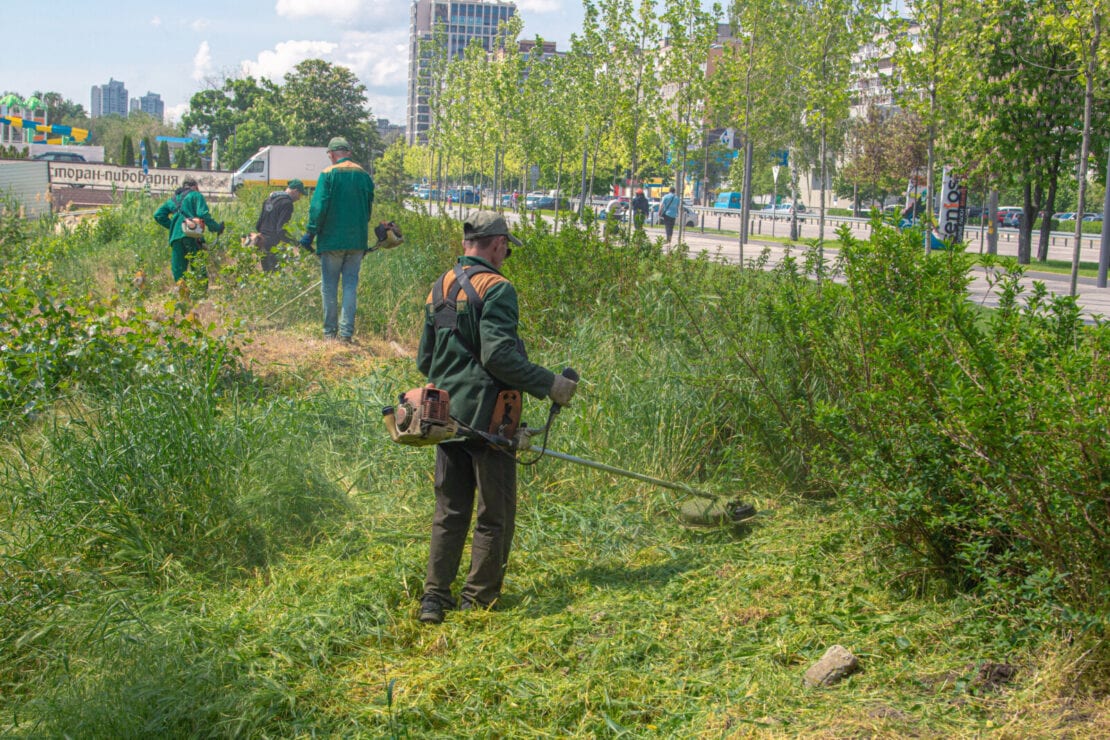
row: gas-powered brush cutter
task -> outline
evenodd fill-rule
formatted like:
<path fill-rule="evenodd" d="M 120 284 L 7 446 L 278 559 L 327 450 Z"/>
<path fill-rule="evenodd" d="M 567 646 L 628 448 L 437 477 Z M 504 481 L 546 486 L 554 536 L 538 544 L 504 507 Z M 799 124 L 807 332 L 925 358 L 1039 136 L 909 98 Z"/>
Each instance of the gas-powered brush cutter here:
<path fill-rule="evenodd" d="M 547 422 L 543 427 L 534 428 L 522 423 L 510 437 L 471 428 L 450 416 L 450 400 L 447 391 L 429 385 L 400 394 L 397 405 L 383 408 L 383 419 L 392 439 L 398 443 L 413 446 L 427 446 L 457 438 L 479 439 L 516 457 L 517 452 L 534 452 L 537 456 L 529 461 L 517 460 L 521 464 L 534 464 L 544 455 L 689 494 L 701 500 L 688 502 L 682 506 L 681 515 L 688 524 L 706 526 L 728 523 L 737 523 L 751 518 L 757 513 L 753 505 L 738 500 L 724 501 L 722 496 L 703 491 L 683 483 L 672 482 L 587 459 L 547 449 L 546 442 L 553 421 L 561 407 L 553 403 L 549 412 Z M 577 373 L 568 367 L 562 374 L 573 380 L 579 379 Z M 532 437 L 543 438 L 543 445 L 531 444 Z"/>

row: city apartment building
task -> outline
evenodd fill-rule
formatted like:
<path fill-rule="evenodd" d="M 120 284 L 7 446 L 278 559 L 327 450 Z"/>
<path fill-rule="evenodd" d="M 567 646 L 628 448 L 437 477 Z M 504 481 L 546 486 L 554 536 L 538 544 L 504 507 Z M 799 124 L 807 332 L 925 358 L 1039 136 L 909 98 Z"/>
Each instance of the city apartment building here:
<path fill-rule="evenodd" d="M 91 92 L 90 118 L 96 118 L 109 115 L 118 115 L 125 118 L 128 114 L 128 92 L 123 82 L 111 78 L 107 84 L 92 86 Z"/>
<path fill-rule="evenodd" d="M 160 94 L 153 93 L 148 91 L 148 93 L 140 98 L 132 98 L 130 101 L 130 112 L 140 111 L 150 115 L 160 121 L 164 120 L 164 103 L 161 98 Z"/>

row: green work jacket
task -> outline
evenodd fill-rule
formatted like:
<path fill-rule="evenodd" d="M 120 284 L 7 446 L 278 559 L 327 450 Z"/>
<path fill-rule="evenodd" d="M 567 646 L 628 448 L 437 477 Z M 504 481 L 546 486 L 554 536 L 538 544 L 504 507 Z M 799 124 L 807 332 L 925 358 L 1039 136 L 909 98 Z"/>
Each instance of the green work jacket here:
<path fill-rule="evenodd" d="M 470 279 L 484 302 L 479 323 L 463 292 L 458 295 L 457 332 L 448 327 L 436 328 L 433 292 L 429 293 L 425 308 L 425 322 L 417 357 L 417 368 L 438 388 L 446 390 L 450 397 L 451 415 L 466 425 L 481 431 L 488 431 L 497 396 L 502 390 L 513 389 L 526 392 L 538 398 L 544 398 L 550 391 L 554 378 L 553 372 L 528 360 L 517 333 L 519 312 L 517 294 L 513 285 L 499 273 L 486 273 Z M 466 269 L 479 265 L 492 268 L 489 263 L 479 257 L 461 256 L 458 262 Z M 445 293 L 449 296 L 455 292 L 453 271 L 449 271 L 436 282 L 446 281 Z"/>
<path fill-rule="evenodd" d="M 180 196 L 176 195 L 172 196 L 156 210 L 153 217 L 156 222 L 169 230 L 168 240 L 171 244 L 177 240 L 191 238 L 184 235 L 182 228 L 182 221 L 187 218 L 199 218 L 203 220 L 208 230 L 218 230 L 221 224 L 211 216 L 205 198 L 199 191 L 189 190 Z"/>
<path fill-rule="evenodd" d="M 310 204 L 307 232 L 315 237 L 317 252 L 357 249 L 368 250 L 369 223 L 374 199 L 374 183 L 366 171 L 348 158 L 344 158 L 324 170 L 319 177 Z"/>

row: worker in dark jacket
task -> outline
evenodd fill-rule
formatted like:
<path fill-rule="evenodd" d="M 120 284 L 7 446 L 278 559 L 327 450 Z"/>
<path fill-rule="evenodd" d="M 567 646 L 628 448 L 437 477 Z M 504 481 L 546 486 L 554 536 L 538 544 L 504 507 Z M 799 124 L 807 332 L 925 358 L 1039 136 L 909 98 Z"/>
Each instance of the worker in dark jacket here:
<path fill-rule="evenodd" d="M 522 391 L 566 406 L 575 392 L 576 382 L 529 361 L 518 335 L 518 301 L 514 286 L 499 272 L 503 262 L 521 242 L 509 232 L 504 217 L 488 211 L 472 211 L 464 221 L 463 257 L 434 284 L 425 308 L 425 322 L 417 357 L 418 369 L 437 387 L 449 393 L 452 416 L 467 427 L 483 431 L 494 430 L 495 407 L 500 412 L 499 395 L 506 391 Z M 477 515 L 471 547 L 471 564 L 460 594 L 460 609 L 488 608 L 499 598 L 514 534 L 516 505 L 516 463 L 514 457 L 482 442 L 457 438 L 437 445 L 434 484 L 436 500 L 425 586 L 419 613 L 420 622 L 442 623 L 445 611 L 456 607 L 451 588 L 458 572 L 477 494 Z M 464 279 L 475 295 L 471 296 L 463 285 Z"/>
<path fill-rule="evenodd" d="M 374 184 L 369 174 L 351 159 L 351 149 L 345 137 L 334 137 L 329 141 L 328 154 L 332 164 L 321 173 L 311 200 L 307 232 L 299 241 L 300 246 L 310 250 L 315 239 L 315 252 L 320 256 L 324 337 L 351 342 L 354 331 L 357 291 L 361 262 L 369 247 L 369 225 L 374 199 Z M 342 307 L 340 312 L 337 296 L 342 281 Z"/>
<path fill-rule="evenodd" d="M 207 229 L 218 235 L 224 231 L 224 224 L 215 220 L 211 215 L 204 197 L 199 191 L 197 180 L 189 178 L 183 181 L 181 185 L 170 198 L 157 209 L 152 218 L 159 224 L 170 231 L 168 237 L 171 250 L 171 269 L 175 282 L 180 282 L 199 252 L 206 245 L 202 236 L 187 236 L 184 228 L 186 223 L 202 222 Z M 206 277 L 206 267 L 202 264 L 198 264 L 198 272 L 202 277 Z"/>
<path fill-rule="evenodd" d="M 295 244 L 294 238 L 289 235 L 285 227 L 293 215 L 295 204 L 306 192 L 303 182 L 298 179 L 291 179 L 284 190 L 276 191 L 267 198 L 262 207 L 255 226 L 256 236 L 254 243 L 261 253 L 261 266 L 264 273 L 276 270 L 279 260 L 276 248 L 280 243 Z"/>

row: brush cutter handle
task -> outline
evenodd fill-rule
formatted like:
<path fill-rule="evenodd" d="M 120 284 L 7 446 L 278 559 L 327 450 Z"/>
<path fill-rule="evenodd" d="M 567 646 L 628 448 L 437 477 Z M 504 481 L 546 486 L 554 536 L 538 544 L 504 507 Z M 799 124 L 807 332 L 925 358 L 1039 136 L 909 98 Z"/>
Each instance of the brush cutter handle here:
<path fill-rule="evenodd" d="M 578 373 L 573 368 L 564 368 L 560 376 L 556 377 L 552 389 L 548 396 L 553 400 L 550 416 L 553 416 L 561 410 L 562 406 L 568 404 L 574 394 L 579 377 Z"/>

